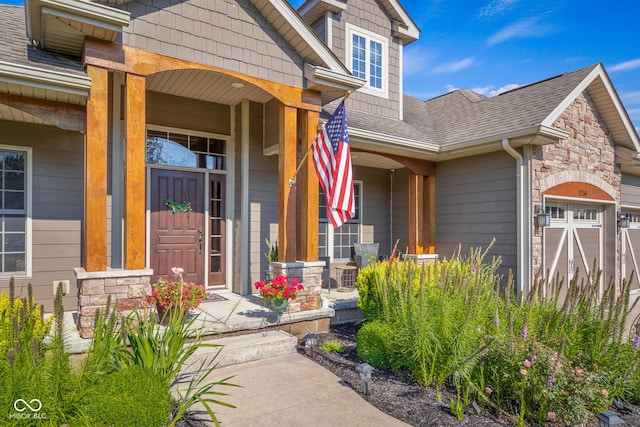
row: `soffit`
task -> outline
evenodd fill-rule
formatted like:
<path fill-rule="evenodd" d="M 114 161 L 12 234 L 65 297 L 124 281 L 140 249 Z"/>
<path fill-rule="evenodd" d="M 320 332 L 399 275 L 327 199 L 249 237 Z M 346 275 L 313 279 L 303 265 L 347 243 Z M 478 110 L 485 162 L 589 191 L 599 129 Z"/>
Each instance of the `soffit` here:
<path fill-rule="evenodd" d="M 21 111 L 16 109 L 0 103 L 0 120 L 4 120 L 34 124 L 48 125 L 43 120 Z"/>
<path fill-rule="evenodd" d="M 308 0 L 298 8 L 298 12 L 302 17 L 302 18 L 308 25 L 312 25 L 324 17 L 327 11 L 336 14 L 346 10 L 347 4 L 347 0 Z"/>

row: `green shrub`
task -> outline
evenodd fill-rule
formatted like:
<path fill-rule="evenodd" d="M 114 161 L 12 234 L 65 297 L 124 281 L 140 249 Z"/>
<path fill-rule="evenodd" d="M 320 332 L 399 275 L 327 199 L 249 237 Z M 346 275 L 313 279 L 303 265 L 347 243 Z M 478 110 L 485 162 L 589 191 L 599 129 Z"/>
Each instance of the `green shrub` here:
<path fill-rule="evenodd" d="M 335 341 L 331 340 L 333 341 L 325 341 L 320 347 L 321 350 L 325 352 L 335 352 L 340 353 L 344 352 L 344 348 L 339 342 Z"/>
<path fill-rule="evenodd" d="M 168 421 L 172 402 L 169 389 L 164 378 L 145 368 L 134 365 L 106 375 L 100 376 L 97 382 L 90 386 L 85 388 L 85 404 L 80 410 L 85 416 L 87 425 L 96 426 L 131 427 L 145 427 L 166 426 Z"/>
<path fill-rule="evenodd" d="M 359 329 L 356 336 L 357 352 L 359 357 L 364 361 L 378 368 L 387 368 L 391 366 L 391 353 L 393 346 L 392 340 L 393 338 L 393 330 L 390 325 L 378 320 L 366 323 Z"/>

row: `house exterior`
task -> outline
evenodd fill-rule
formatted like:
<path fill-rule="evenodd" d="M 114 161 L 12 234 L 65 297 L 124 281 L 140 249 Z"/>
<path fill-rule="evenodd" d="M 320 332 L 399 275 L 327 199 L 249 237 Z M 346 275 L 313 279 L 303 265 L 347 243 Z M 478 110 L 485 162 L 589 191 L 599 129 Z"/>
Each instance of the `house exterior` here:
<path fill-rule="evenodd" d="M 26 0 L 25 7 L 0 6 L 0 155 L 3 167 L 0 290 L 14 277 L 18 285 L 32 282 L 37 299 L 51 309 L 54 283 L 70 282 L 64 305 L 78 309 L 80 334 L 90 337 L 93 315 L 112 296 L 122 311 L 140 306 L 153 281 L 169 275 L 172 265 L 185 268 L 185 279 L 246 295 L 267 268 L 265 239 L 279 241 L 279 262 L 275 270 L 302 277 L 307 290 L 293 306 L 293 310 L 319 309 L 320 274 L 327 255 L 334 264 L 348 261 L 353 243 L 379 242 L 379 255 L 389 254 L 398 238 L 400 250 L 420 259 L 435 254 L 446 259 L 459 247 L 486 246 L 495 238 L 490 254 L 503 257 L 503 272 L 514 271 L 519 291 L 526 292 L 536 274 L 587 272 L 593 263 L 618 282 L 636 268 L 640 234 L 640 172 L 636 165 L 640 141 L 602 65 L 597 64 L 488 98 L 462 89 L 425 102 L 402 94 L 402 48 L 418 39 L 421 32 L 397 0 L 308 0 L 296 11 L 284 0 L 165 1 L 161 0 Z M 347 109 L 356 198 L 356 218 L 336 230 L 328 226 L 312 162 L 301 163 L 319 128 L 348 92 Z M 536 213 L 549 213 L 550 226 L 534 227 Z M 631 217 L 631 228 L 618 227 L 618 211 Z"/>

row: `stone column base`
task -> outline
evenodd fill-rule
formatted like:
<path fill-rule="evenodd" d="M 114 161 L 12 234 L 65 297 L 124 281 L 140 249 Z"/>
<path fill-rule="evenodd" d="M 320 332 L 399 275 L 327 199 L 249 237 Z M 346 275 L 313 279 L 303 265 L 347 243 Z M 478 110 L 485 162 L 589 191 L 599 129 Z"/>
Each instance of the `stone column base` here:
<path fill-rule="evenodd" d="M 99 311 L 106 312 L 108 296 L 111 296 L 111 306 L 124 315 L 129 314 L 132 310 L 144 307 L 146 303 L 146 298 L 151 292 L 150 276 L 154 273 L 152 269 L 130 270 L 116 269 L 98 272 L 86 272 L 82 267 L 74 269 L 78 287 L 78 314 L 77 327 L 81 338 L 93 338 L 95 314 Z"/>
<path fill-rule="evenodd" d="M 289 311 L 294 312 L 321 309 L 321 303 L 322 272 L 325 265 L 325 261 L 314 261 L 310 262 L 300 261 L 286 263 L 274 262 L 270 263 L 274 270 L 274 277 L 281 274 L 288 276 L 290 279 L 299 278 L 304 288 L 298 295 L 295 301 L 289 302 Z"/>
<path fill-rule="evenodd" d="M 436 262 L 439 258 L 438 254 L 403 254 L 402 257 L 406 260 L 411 260 L 415 262 L 418 266 L 422 266 L 422 265 Z"/>

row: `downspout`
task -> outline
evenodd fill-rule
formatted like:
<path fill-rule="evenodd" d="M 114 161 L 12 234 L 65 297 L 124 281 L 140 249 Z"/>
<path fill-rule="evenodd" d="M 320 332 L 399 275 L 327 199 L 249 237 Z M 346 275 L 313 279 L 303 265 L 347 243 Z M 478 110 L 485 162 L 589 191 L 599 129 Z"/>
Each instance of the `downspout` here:
<path fill-rule="evenodd" d="M 525 230 L 522 228 L 525 223 L 523 216 L 524 212 L 524 180 L 523 176 L 524 166 L 524 157 L 511 146 L 508 138 L 502 138 L 502 145 L 503 149 L 516 160 L 516 187 L 517 191 L 516 198 L 516 213 L 517 217 L 516 232 L 517 243 L 516 252 L 517 265 L 516 270 L 516 287 L 519 296 L 524 292 L 524 280 L 525 274 L 523 261 L 525 253 Z"/>

